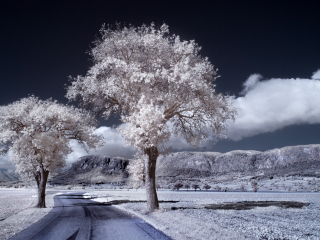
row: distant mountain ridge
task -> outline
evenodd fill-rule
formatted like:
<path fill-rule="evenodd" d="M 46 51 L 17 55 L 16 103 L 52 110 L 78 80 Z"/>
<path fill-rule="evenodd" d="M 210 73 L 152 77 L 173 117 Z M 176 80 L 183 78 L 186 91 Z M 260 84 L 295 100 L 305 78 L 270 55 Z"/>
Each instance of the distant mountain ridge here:
<path fill-rule="evenodd" d="M 11 173 L 7 171 L 2 171 L 1 169 L 0 174 L 0 182 L 16 181 L 17 181 L 21 180 L 19 175 L 15 173 Z"/>
<path fill-rule="evenodd" d="M 119 183 L 126 182 L 129 175 L 127 168 L 128 163 L 129 165 L 129 160 L 124 158 L 116 157 L 112 157 L 96 155 L 90 155 L 81 157 L 78 161 L 73 163 L 71 167 L 67 170 L 57 175 L 48 181 L 52 184 L 57 184 L 61 185 L 68 184 L 75 184 L 92 182 L 93 183 L 107 183 L 105 182 L 114 183 Z"/>
<path fill-rule="evenodd" d="M 184 181 L 192 180 L 196 181 L 205 179 L 207 182 L 228 181 L 236 177 L 267 178 L 275 176 L 287 176 L 292 175 L 297 176 L 311 176 L 320 177 L 320 145 L 300 145 L 270 150 L 263 152 L 238 150 L 225 153 L 211 152 L 181 152 L 173 153 L 159 157 L 157 163 L 157 178 L 160 184 L 164 186 L 179 180 Z M 83 156 L 66 171 L 59 174 L 50 180 L 51 184 L 62 184 L 97 183 L 130 184 L 130 179 L 127 167 L 131 160 L 117 157 L 110 157 L 104 156 L 90 155 L 88 156 Z"/>
<path fill-rule="evenodd" d="M 320 145 L 300 145 L 298 146 L 286 147 L 278 149 L 269 150 L 264 152 L 254 151 L 248 151 L 238 150 L 225 153 L 209 152 L 183 152 L 173 153 L 166 156 L 160 156 L 157 165 L 157 176 L 160 181 L 169 182 L 175 181 L 178 179 L 184 180 L 192 178 L 198 179 L 207 177 L 209 181 L 229 180 L 236 176 L 241 177 L 250 176 L 264 178 L 275 176 L 293 175 L 306 176 L 320 176 Z"/>

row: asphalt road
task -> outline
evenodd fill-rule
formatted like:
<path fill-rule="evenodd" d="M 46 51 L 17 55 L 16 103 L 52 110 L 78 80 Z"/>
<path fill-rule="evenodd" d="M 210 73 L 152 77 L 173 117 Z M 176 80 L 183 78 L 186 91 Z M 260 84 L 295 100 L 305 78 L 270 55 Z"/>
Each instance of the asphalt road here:
<path fill-rule="evenodd" d="M 141 219 L 124 212 L 112 206 L 99 203 L 83 197 L 82 193 L 73 193 L 71 194 L 56 195 L 54 198 L 54 209 L 42 219 L 20 233 L 11 238 L 10 240 L 85 240 L 103 240 L 107 239 L 118 240 L 126 240 L 163 239 L 171 239 Z"/>

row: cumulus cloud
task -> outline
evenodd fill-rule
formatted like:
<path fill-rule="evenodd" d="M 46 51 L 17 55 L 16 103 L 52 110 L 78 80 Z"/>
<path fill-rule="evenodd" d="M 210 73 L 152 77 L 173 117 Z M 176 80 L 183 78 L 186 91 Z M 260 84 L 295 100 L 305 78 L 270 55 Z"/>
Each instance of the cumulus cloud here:
<path fill-rule="evenodd" d="M 95 150 L 91 150 L 87 153 L 76 141 L 71 141 L 71 146 L 74 151 L 68 155 L 67 160 L 67 164 L 69 165 L 83 156 L 88 155 L 101 155 L 113 157 L 117 156 L 131 159 L 137 150 L 125 145 L 123 138 L 119 135 L 116 129 L 104 126 L 102 126 L 96 130 L 97 133 L 102 134 L 105 140 L 104 146 Z M 194 149 L 188 144 L 184 138 L 171 134 L 169 141 L 165 143 L 165 148 L 171 148 L 174 150 L 187 150 Z"/>
<path fill-rule="evenodd" d="M 0 169 L 4 169 L 12 171 L 13 169 L 14 171 L 14 164 L 13 166 L 12 162 L 9 161 L 10 155 L 11 154 L 10 151 L 9 152 L 0 156 Z"/>
<path fill-rule="evenodd" d="M 229 122 L 229 127 L 226 135 L 233 140 L 240 140 L 245 137 L 248 137 L 263 133 L 276 131 L 287 126 L 298 124 L 316 124 L 320 123 L 320 81 L 316 80 L 320 75 L 320 69 L 312 75 L 312 79 L 285 79 L 273 78 L 268 80 L 260 81 L 262 77 L 257 74 L 251 75 L 244 84 L 244 91 L 245 95 L 234 100 L 234 105 L 239 111 L 234 122 Z"/>
<path fill-rule="evenodd" d="M 167 143 L 166 141 L 164 145 L 166 149 L 171 149 L 174 151 L 191 151 L 198 150 L 198 148 L 196 148 L 187 143 L 186 139 L 184 137 L 177 135 L 179 136 L 174 135 L 173 132 L 173 126 L 172 122 L 168 122 L 169 127 L 171 134 L 171 135 L 168 142 Z M 218 141 L 217 137 L 212 135 L 211 136 L 209 131 L 209 137 L 198 146 L 200 150 L 201 149 L 204 148 L 208 148 L 212 147 L 212 145 Z"/>
<path fill-rule="evenodd" d="M 320 69 L 319 69 L 315 72 L 314 72 L 311 78 L 313 79 L 320 80 Z"/>
<path fill-rule="evenodd" d="M 164 144 L 166 146 L 164 147 L 168 149 L 172 148 L 173 150 L 177 150 L 182 151 L 188 149 L 192 149 L 192 148 L 183 137 L 176 136 L 172 134 L 171 135 L 169 141 Z"/>
<path fill-rule="evenodd" d="M 77 160 L 81 157 L 87 155 L 101 155 L 113 157 L 117 157 L 132 158 L 134 154 L 136 151 L 130 147 L 127 146 L 126 147 L 122 138 L 117 132 L 114 128 L 106 127 L 107 126 L 103 126 L 97 129 L 96 128 L 96 132 L 103 135 L 105 142 L 104 146 L 101 147 L 95 150 L 91 149 L 88 153 L 84 150 L 81 147 L 76 141 L 72 141 L 71 144 L 72 149 L 74 150 L 73 153 L 69 154 L 67 159 L 67 163 L 69 164 Z"/>
<path fill-rule="evenodd" d="M 256 85 L 262 78 L 263 77 L 259 74 L 254 74 L 250 75 L 248 79 L 244 82 L 243 86 L 244 88 L 242 92 L 240 93 L 244 95 L 249 91 L 252 90 Z"/>

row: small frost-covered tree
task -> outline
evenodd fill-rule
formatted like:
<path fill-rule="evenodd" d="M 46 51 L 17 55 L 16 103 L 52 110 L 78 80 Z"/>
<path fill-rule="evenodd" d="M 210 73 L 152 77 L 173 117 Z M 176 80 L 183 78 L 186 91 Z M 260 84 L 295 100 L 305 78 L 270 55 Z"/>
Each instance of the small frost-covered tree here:
<path fill-rule="evenodd" d="M 173 190 L 175 190 L 179 191 L 179 189 L 183 187 L 183 184 L 179 182 L 175 184 L 174 183 Z"/>
<path fill-rule="evenodd" d="M 202 187 L 207 191 L 209 189 L 211 189 L 211 186 L 207 184 L 206 184 Z"/>
<path fill-rule="evenodd" d="M 157 157 L 164 150 L 164 143 L 168 141 L 172 133 L 184 137 L 190 145 L 197 146 L 212 133 L 219 135 L 226 129 L 226 121 L 233 118 L 235 114 L 231 98 L 215 92 L 213 83 L 215 79 L 216 71 L 208 58 L 204 58 L 199 55 L 200 47 L 193 41 L 182 41 L 179 36 L 169 34 L 169 28 L 164 23 L 160 28 L 156 28 L 153 23 L 149 26 L 143 25 L 139 27 L 122 27 L 119 23 L 114 27 L 102 28 L 100 31 L 102 38 L 94 42 L 95 46 L 91 49 L 90 54 L 94 63 L 85 76 L 81 76 L 71 79 L 72 85 L 68 87 L 67 96 L 70 100 L 80 100 L 80 105 L 94 112 L 97 116 L 101 115 L 107 118 L 112 114 L 119 114 L 121 120 L 124 124 L 117 128 L 127 144 L 139 148 L 145 157 L 145 176 L 148 210 L 152 211 L 159 207 L 156 191 L 155 174 Z"/>
<path fill-rule="evenodd" d="M 131 160 L 129 166 L 128 165 L 128 170 L 131 176 L 132 176 L 133 186 L 134 188 L 138 189 L 141 185 L 145 184 L 145 176 L 144 165 L 145 161 L 144 159 L 144 155 L 137 153 L 134 158 L 134 159 Z"/>
<path fill-rule="evenodd" d="M 251 185 L 253 192 L 257 192 L 258 188 L 258 184 L 256 180 L 252 180 L 251 183 Z"/>
<path fill-rule="evenodd" d="M 43 101 L 33 96 L 31 96 L 8 105 L 0 107 L 0 143 L 9 143 L 11 154 L 10 160 L 15 164 L 16 170 L 24 180 L 29 180 L 34 179 L 38 187 L 38 200 L 37 207 L 43 208 L 46 207 L 45 202 L 45 192 L 47 180 L 50 172 L 58 171 L 66 165 L 66 156 L 73 151 L 68 143 L 72 139 L 77 141 L 86 149 L 98 147 L 101 143 L 101 137 L 92 132 L 97 123 L 95 118 L 86 111 L 69 106 L 59 104 L 55 101 L 49 100 Z"/>
<path fill-rule="evenodd" d="M 200 186 L 197 184 L 192 184 L 192 188 L 196 191 L 198 189 L 200 189 Z"/>
<path fill-rule="evenodd" d="M 240 188 L 241 191 L 246 192 L 247 191 L 247 187 L 246 187 L 245 183 L 241 183 Z"/>
<path fill-rule="evenodd" d="M 184 186 L 187 190 L 187 192 L 189 188 L 190 190 L 190 186 L 187 182 Z"/>

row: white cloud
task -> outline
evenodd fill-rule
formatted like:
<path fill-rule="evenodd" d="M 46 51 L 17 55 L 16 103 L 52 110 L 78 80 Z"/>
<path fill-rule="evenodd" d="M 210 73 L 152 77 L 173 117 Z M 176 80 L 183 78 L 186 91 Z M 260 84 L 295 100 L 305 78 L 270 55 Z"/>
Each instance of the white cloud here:
<path fill-rule="evenodd" d="M 0 169 L 6 169 L 11 171 L 14 170 L 14 164 L 13 166 L 12 162 L 9 161 L 10 155 L 10 150 L 9 152 L 0 156 Z"/>
<path fill-rule="evenodd" d="M 101 155 L 115 157 L 117 156 L 131 159 L 136 152 L 136 150 L 130 147 L 125 145 L 123 138 L 119 135 L 115 129 L 110 127 L 102 126 L 95 131 L 101 134 L 105 137 L 105 142 L 104 146 L 96 150 L 90 150 L 89 153 L 82 149 L 80 145 L 75 141 L 71 141 L 71 146 L 74 151 L 68 155 L 67 161 L 68 166 L 69 165 L 83 156 L 88 155 Z M 184 138 L 171 134 L 169 141 L 165 143 L 165 147 L 168 148 L 172 147 L 172 149 L 176 150 L 180 150 L 193 149 L 186 141 Z"/>
<path fill-rule="evenodd" d="M 311 78 L 314 79 L 320 80 L 320 69 L 319 69 L 315 72 L 314 72 Z"/>
<path fill-rule="evenodd" d="M 101 155 L 113 157 L 117 157 L 132 158 L 134 154 L 136 151 L 130 147 L 127 146 L 126 147 L 122 138 L 117 132 L 115 129 L 108 127 L 102 126 L 96 130 L 97 133 L 102 134 L 105 140 L 105 145 L 95 150 L 90 150 L 89 153 L 82 149 L 80 145 L 77 142 L 73 141 L 71 142 L 71 146 L 74 151 L 70 154 L 68 155 L 67 162 L 69 164 L 77 160 L 81 157 L 87 155 Z"/>
<path fill-rule="evenodd" d="M 183 137 L 175 136 L 171 133 L 171 136 L 168 142 L 165 143 L 165 148 L 171 148 L 175 150 L 179 150 L 181 151 L 192 148 Z"/>
<path fill-rule="evenodd" d="M 257 82 L 258 84 L 262 78 L 263 77 L 259 74 L 253 74 L 251 75 L 250 75 L 248 79 L 244 82 L 243 86 L 244 88 L 242 92 L 241 92 L 243 95 L 247 93 L 249 91 L 253 89 L 256 84 L 257 86 Z"/>
<path fill-rule="evenodd" d="M 320 71 L 316 71 L 311 79 L 282 79 L 274 78 L 260 82 L 259 75 L 256 74 L 249 77 L 244 86 L 248 90 L 243 97 L 235 99 L 234 105 L 239 111 L 237 116 L 235 122 L 230 122 L 227 133 L 228 137 L 234 140 L 239 140 L 245 137 L 253 136 L 261 133 L 272 132 L 291 125 L 300 124 L 315 124 L 320 123 L 320 82 L 313 77 L 320 75 Z"/>

